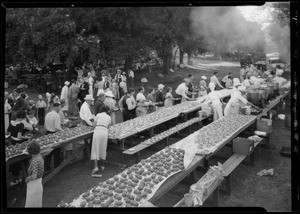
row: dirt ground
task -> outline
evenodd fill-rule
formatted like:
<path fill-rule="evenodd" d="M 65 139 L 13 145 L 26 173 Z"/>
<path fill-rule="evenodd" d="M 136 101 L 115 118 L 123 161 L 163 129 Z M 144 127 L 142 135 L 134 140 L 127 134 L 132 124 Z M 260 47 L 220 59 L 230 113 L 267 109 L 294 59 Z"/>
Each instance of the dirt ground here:
<path fill-rule="evenodd" d="M 277 118 L 273 120 L 273 131 L 270 137 L 270 149 L 262 147 L 260 153 L 258 147 L 255 151 L 255 167 L 241 164 L 232 172 L 232 191 L 230 196 L 224 195 L 220 193 L 219 202 L 219 206 L 224 207 L 264 207 L 267 211 L 286 212 L 291 211 L 291 159 L 288 157 L 281 157 L 280 152 L 282 146 L 290 147 L 291 130 L 285 127 L 285 122 Z M 113 176 L 123 170 L 121 167 L 106 164 L 106 167 L 102 174 L 103 178 L 95 178 L 91 177 L 92 165 L 91 161 L 80 161 L 67 166 L 62 170 L 46 184 L 44 186 L 43 207 L 55 207 L 59 202 L 63 200 L 68 203 L 81 194 L 97 184 Z M 189 186 L 194 183 L 190 179 L 185 179 L 158 201 L 154 205 L 161 207 L 169 207 L 175 205 L 189 190 Z M 26 188 L 18 187 L 20 188 L 12 188 L 8 193 L 8 207 L 24 207 L 26 194 Z M 196 83 L 204 75 L 210 76 L 214 72 L 210 72 L 191 68 L 186 68 L 179 72 L 172 74 L 173 78 L 180 75 L 184 76 L 190 73 L 194 74 L 196 78 Z M 240 68 L 235 66 L 229 67 L 215 66 L 220 72 L 220 78 L 226 75 L 230 70 L 235 77 Z M 151 79 L 146 87 L 155 87 L 161 82 L 152 74 L 136 74 L 136 77 L 146 76 L 148 80 Z M 163 148 L 164 144 L 159 144 L 151 147 L 142 153 L 142 158 L 148 157 Z M 120 152 L 109 147 L 107 160 L 117 160 Z M 257 174 L 260 170 L 274 168 L 275 176 L 258 176 Z M 230 156 L 230 148 L 225 147 L 219 151 L 217 155 L 227 158 Z M 209 161 L 212 166 L 218 162 L 224 163 L 226 159 L 220 159 L 212 157 Z M 171 137 L 171 143 L 177 142 L 188 134 L 183 132 L 179 138 Z M 129 165 L 134 163 L 136 157 L 127 157 L 126 160 Z M 212 198 L 209 198 L 203 206 L 212 207 Z M 169 85 L 173 87 L 177 86 L 181 80 L 174 82 L 169 81 Z M 136 144 L 143 139 L 137 138 L 132 140 L 130 145 Z M 196 171 L 196 180 L 200 179 L 203 173 Z M 29 96 L 36 97 L 37 93 L 33 92 L 29 92 Z M 163 78 L 165 86 L 169 78 Z M 10 203 L 14 198 L 18 198 L 15 203 Z M 290 112 L 288 107 L 284 113 Z"/>

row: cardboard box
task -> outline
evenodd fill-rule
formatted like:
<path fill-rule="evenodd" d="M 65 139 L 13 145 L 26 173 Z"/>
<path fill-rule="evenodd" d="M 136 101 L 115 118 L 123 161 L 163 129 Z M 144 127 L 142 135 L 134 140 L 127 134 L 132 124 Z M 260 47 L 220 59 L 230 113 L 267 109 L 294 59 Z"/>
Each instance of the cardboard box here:
<path fill-rule="evenodd" d="M 266 133 L 268 134 L 272 132 L 272 121 L 271 119 L 261 118 L 262 119 L 258 119 L 257 122 L 257 131 L 267 132 Z"/>
<path fill-rule="evenodd" d="M 254 150 L 254 140 L 243 138 L 238 137 L 233 140 L 233 152 L 239 154 L 250 155 Z"/>

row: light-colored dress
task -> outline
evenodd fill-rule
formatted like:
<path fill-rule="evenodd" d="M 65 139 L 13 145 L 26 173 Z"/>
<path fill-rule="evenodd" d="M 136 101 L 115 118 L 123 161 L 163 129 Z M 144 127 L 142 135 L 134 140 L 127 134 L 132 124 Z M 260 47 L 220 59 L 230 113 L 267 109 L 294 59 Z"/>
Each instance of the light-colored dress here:
<path fill-rule="evenodd" d="M 90 76 L 88 80 L 90 81 L 88 81 L 89 83 L 89 94 L 93 96 L 93 84 L 94 80 L 92 76 Z"/>
<path fill-rule="evenodd" d="M 108 137 L 108 127 L 111 123 L 111 117 L 105 113 L 103 112 L 98 114 L 97 115 L 95 119 L 97 122 L 97 124 L 94 130 L 93 138 L 92 143 L 91 156 L 91 160 L 98 160 L 103 159 L 101 160 L 106 160 Z"/>
<path fill-rule="evenodd" d="M 111 110 L 114 110 L 116 107 L 116 102 L 113 98 L 109 97 L 106 97 L 105 102 L 104 100 L 104 104 Z M 111 118 L 111 121 L 112 125 L 115 125 L 115 112 L 111 112 L 110 114 Z"/>
<path fill-rule="evenodd" d="M 61 94 L 60 100 L 61 99 L 65 100 L 65 105 L 62 109 L 62 111 L 68 111 L 69 106 L 69 102 L 68 93 L 69 89 L 68 86 L 64 86 L 62 89 Z"/>
<path fill-rule="evenodd" d="M 169 107 L 173 105 L 172 98 L 172 94 L 169 92 L 168 92 L 165 97 L 166 98 L 164 104 L 165 107 Z"/>
<path fill-rule="evenodd" d="M 5 132 L 6 134 L 9 124 L 9 112 L 8 114 L 9 110 L 10 110 L 12 109 L 9 103 L 7 103 L 7 100 L 4 104 L 4 111 L 5 117 L 4 115 L 5 121 Z"/>

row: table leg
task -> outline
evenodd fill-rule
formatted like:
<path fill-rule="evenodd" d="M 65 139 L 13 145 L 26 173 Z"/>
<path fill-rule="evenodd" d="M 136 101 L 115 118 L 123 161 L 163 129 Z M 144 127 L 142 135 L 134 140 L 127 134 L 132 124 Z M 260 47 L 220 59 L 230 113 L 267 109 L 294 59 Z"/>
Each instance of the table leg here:
<path fill-rule="evenodd" d="M 217 187 L 214 192 L 213 195 L 213 203 L 214 207 L 217 207 L 218 206 L 219 196 L 219 187 Z"/>
<path fill-rule="evenodd" d="M 27 173 L 25 165 L 24 160 L 20 162 L 21 167 L 23 174 L 23 182 L 25 182 L 25 180 L 27 177 Z"/>
<path fill-rule="evenodd" d="M 150 137 L 153 137 L 154 135 L 154 130 L 153 126 L 150 130 Z"/>
<path fill-rule="evenodd" d="M 140 150 L 137 154 L 137 162 L 138 164 L 141 160 L 141 157 Z"/>
<path fill-rule="evenodd" d="M 229 195 L 231 194 L 231 175 L 230 174 L 225 178 L 226 182 L 226 194 Z"/>
<path fill-rule="evenodd" d="M 42 183 L 45 184 L 50 180 L 62 169 L 67 165 L 71 163 L 71 161 L 75 156 L 73 153 L 71 156 L 66 159 L 57 167 L 48 175 L 44 178 L 43 177 Z"/>

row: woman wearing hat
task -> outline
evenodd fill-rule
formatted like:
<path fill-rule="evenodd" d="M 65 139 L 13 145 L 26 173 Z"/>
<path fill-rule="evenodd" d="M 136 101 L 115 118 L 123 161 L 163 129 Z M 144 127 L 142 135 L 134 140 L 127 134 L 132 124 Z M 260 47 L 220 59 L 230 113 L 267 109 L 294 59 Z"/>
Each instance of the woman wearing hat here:
<path fill-rule="evenodd" d="M 80 114 L 80 117 L 87 125 L 92 126 L 94 121 L 95 116 L 91 113 L 90 107 L 92 103 L 94 100 L 93 96 L 88 94 L 84 99 L 85 101 L 82 105 L 80 109 L 79 116 Z"/>
<path fill-rule="evenodd" d="M 65 81 L 64 86 L 62 89 L 60 99 L 65 101 L 65 106 L 60 110 L 64 111 L 68 111 L 69 101 L 68 93 L 69 89 L 70 82 L 69 81 Z"/>
<path fill-rule="evenodd" d="M 103 112 L 97 114 L 95 118 L 95 126 L 92 143 L 91 154 L 91 160 L 94 160 L 94 168 L 92 172 L 92 176 L 96 176 L 95 175 L 99 170 L 98 165 L 98 161 L 101 161 L 101 169 L 104 170 L 104 165 L 102 161 L 106 160 L 108 136 L 108 130 L 111 124 L 111 118 L 109 115 L 108 111 L 109 111 L 108 107 L 105 107 Z M 102 177 L 102 175 L 98 175 L 97 177 Z"/>
<path fill-rule="evenodd" d="M 43 190 L 42 179 L 44 171 L 44 162 L 43 158 L 40 153 L 40 147 L 38 143 L 39 142 L 33 141 L 27 146 L 27 151 L 30 156 L 31 154 L 31 159 L 29 163 L 28 172 L 28 176 L 25 181 L 26 181 L 27 185 L 27 190 L 25 207 L 42 207 Z"/>
<path fill-rule="evenodd" d="M 106 97 L 104 103 L 109 109 L 111 120 L 112 125 L 115 125 L 115 114 L 114 110 L 116 107 L 116 101 L 112 98 L 114 98 L 114 96 L 112 92 L 112 91 L 109 90 L 105 93 Z"/>

